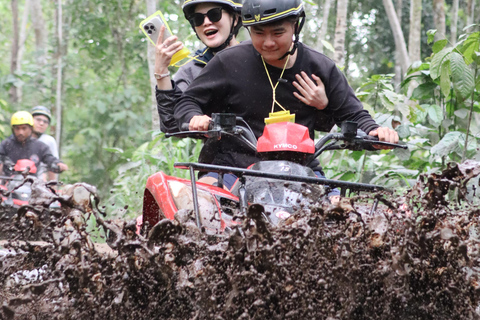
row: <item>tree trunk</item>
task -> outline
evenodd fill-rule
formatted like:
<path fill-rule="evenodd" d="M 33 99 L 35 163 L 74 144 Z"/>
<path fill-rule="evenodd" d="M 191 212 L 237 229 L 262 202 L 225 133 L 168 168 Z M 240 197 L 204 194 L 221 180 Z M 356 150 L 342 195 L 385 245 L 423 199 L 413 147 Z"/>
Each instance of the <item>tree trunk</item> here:
<path fill-rule="evenodd" d="M 20 29 L 19 38 L 19 46 L 16 65 L 16 70 L 19 74 L 21 71 L 21 63 L 23 59 L 23 55 L 25 50 L 25 45 L 27 32 L 27 28 L 28 18 L 29 14 L 30 0 L 25 0 L 25 2 Z M 18 101 L 21 102 L 23 94 L 22 87 L 17 88 Z"/>
<path fill-rule="evenodd" d="M 152 125 L 152 130 L 157 131 L 159 130 L 160 126 L 159 122 L 159 118 L 155 93 L 156 80 L 154 77 L 155 55 L 155 49 L 153 45 L 152 46 L 148 40 L 147 42 L 148 47 L 147 51 L 149 72 L 150 77 L 151 91 L 151 103 Z M 156 12 L 156 0 L 146 0 L 147 6 L 147 16 L 149 16 Z"/>
<path fill-rule="evenodd" d="M 403 34 L 400 23 L 397 16 L 392 0 L 383 0 L 383 4 L 385 8 L 390 24 L 392 31 L 395 43 L 396 49 L 398 53 L 400 60 L 401 67 L 404 73 L 407 70 L 410 64 L 410 60 L 408 55 L 406 43 Z"/>
<path fill-rule="evenodd" d="M 31 0 L 31 13 L 32 23 L 34 28 L 35 34 L 35 42 L 37 54 L 36 61 L 41 66 L 45 65 L 47 61 L 46 57 L 47 37 L 47 31 L 43 11 L 42 5 L 40 0 Z"/>
<path fill-rule="evenodd" d="M 409 55 L 411 63 L 417 61 L 421 61 L 421 47 L 420 49 L 421 41 L 421 26 L 422 4 L 422 0 L 411 0 L 410 13 L 410 27 L 408 47 L 409 51 Z"/>
<path fill-rule="evenodd" d="M 451 17 L 450 36 L 450 41 L 453 47 L 456 45 L 457 33 L 458 16 L 459 4 L 459 0 L 453 0 L 452 5 L 451 12 Z"/>
<path fill-rule="evenodd" d="M 395 75 L 393 80 L 394 82 L 394 87 L 397 92 L 399 92 L 401 83 L 403 79 L 403 75 L 402 64 L 400 63 L 401 59 L 401 55 L 400 50 L 399 50 L 396 45 L 395 54 Z M 401 26 L 402 17 L 403 17 L 402 11 L 403 7 L 403 0 L 397 0 L 396 5 L 396 15 Z M 405 40 L 402 41 L 405 42 Z M 403 31 L 402 34 L 403 36 Z"/>
<path fill-rule="evenodd" d="M 334 47 L 335 51 L 334 54 L 333 59 L 337 64 L 341 66 L 344 64 L 345 48 L 345 37 L 347 24 L 346 22 L 347 18 L 348 0 L 337 0 L 337 16 L 335 33 L 334 42 Z"/>
<path fill-rule="evenodd" d="M 434 19 L 435 27 L 437 31 L 435 35 L 435 41 L 446 38 L 446 33 L 445 12 L 445 4 L 444 0 L 433 0 L 433 7 Z"/>
<path fill-rule="evenodd" d="M 474 23 L 475 2 L 475 0 L 467 0 L 467 26 L 468 26 Z"/>
<path fill-rule="evenodd" d="M 323 41 L 325 40 L 328 29 L 328 22 L 331 4 L 331 0 L 325 0 L 324 6 L 323 9 L 323 14 L 322 23 L 319 34 L 318 48 L 322 53 L 323 49 Z"/>
<path fill-rule="evenodd" d="M 63 25 L 62 0 L 58 0 L 57 13 L 57 31 L 58 35 L 57 46 L 57 73 L 56 96 L 56 108 L 55 106 L 56 114 L 56 124 L 55 137 L 57 142 L 59 153 L 60 155 L 61 147 L 62 119 L 62 58 L 63 50 L 62 52 L 63 40 L 63 31 L 62 33 Z"/>
<path fill-rule="evenodd" d="M 17 70 L 18 63 L 19 43 L 19 37 L 18 14 L 18 0 L 12 0 L 11 2 L 13 26 L 12 46 L 11 49 L 11 58 L 10 72 L 13 76 Z M 10 98 L 13 103 L 18 103 L 18 91 L 14 83 L 10 89 L 9 94 Z"/>

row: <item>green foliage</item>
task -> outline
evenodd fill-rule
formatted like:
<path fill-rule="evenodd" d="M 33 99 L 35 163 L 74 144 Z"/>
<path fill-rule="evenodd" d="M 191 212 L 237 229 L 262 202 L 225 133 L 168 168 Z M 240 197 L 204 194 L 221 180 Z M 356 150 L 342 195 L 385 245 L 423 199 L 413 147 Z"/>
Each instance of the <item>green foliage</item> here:
<path fill-rule="evenodd" d="M 371 113 L 383 112 L 392 114 L 396 116 L 401 116 L 408 118 L 414 110 L 406 104 L 406 98 L 404 95 L 396 93 L 393 87 L 392 82 L 393 74 L 388 74 L 384 75 L 374 75 L 371 77 L 357 89 L 356 94 L 362 102 L 365 108 L 367 108 Z"/>
<path fill-rule="evenodd" d="M 2 99 L 0 99 L 0 111 L 1 109 L 0 116 L 0 141 L 4 139 L 11 134 L 10 124 L 10 120 L 9 116 L 12 112 L 9 107 L 6 101 Z"/>
<path fill-rule="evenodd" d="M 423 104 L 421 106 L 427 117 L 420 117 L 418 123 L 431 125 L 434 129 L 430 133 L 430 154 L 429 161 L 438 161 L 443 166 L 446 161 L 461 161 L 467 157 L 473 157 L 477 143 L 476 135 L 471 135 L 471 130 L 478 132 L 478 125 L 471 120 L 478 104 L 478 84 L 480 80 L 478 72 L 477 54 L 480 50 L 480 34 L 477 32 L 461 35 L 456 47 L 448 46 L 446 38 L 433 42 L 436 30 L 431 30 L 427 32 L 429 43 L 433 43 L 433 52 L 431 57 L 419 67 L 410 69 L 407 77 L 403 84 L 403 88 L 407 89 L 415 82 L 419 84 L 412 93 L 412 98 Z"/>
<path fill-rule="evenodd" d="M 113 188 L 107 203 L 111 204 L 114 209 L 112 215 L 124 215 L 127 207 L 128 211 L 127 216 L 132 218 L 141 215 L 144 190 L 148 177 L 161 170 L 168 175 L 189 179 L 189 171 L 174 168 L 174 162 L 196 162 L 201 149 L 202 144 L 200 140 L 165 138 L 163 133 L 155 133 L 152 140 L 143 144 L 137 148 L 132 148 L 126 151 L 116 148 L 110 148 L 106 151 L 119 155 L 120 159 L 114 169 L 118 175 L 113 182 Z"/>

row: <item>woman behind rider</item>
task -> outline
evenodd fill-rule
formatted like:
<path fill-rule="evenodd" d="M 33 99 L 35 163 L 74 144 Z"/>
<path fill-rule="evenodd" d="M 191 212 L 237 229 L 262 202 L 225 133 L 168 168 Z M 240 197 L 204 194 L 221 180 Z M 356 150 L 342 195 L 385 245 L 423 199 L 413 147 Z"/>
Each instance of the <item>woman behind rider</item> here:
<path fill-rule="evenodd" d="M 156 91 L 157 107 L 160 118 L 160 131 L 170 133 L 180 131 L 173 116 L 173 109 L 177 100 L 183 92 L 197 76 L 206 64 L 212 59 L 216 52 L 237 44 L 236 36 L 241 26 L 240 12 L 242 7 L 241 0 L 186 0 L 182 7 L 185 17 L 189 21 L 197 36 L 207 46 L 195 53 L 195 58 L 178 69 L 172 80 L 168 71 L 168 67 L 174 54 L 183 48 L 183 43 L 175 36 L 169 37 L 162 42 L 158 41 L 155 51 L 155 65 Z M 163 39 L 163 32 L 160 32 L 159 39 Z"/>

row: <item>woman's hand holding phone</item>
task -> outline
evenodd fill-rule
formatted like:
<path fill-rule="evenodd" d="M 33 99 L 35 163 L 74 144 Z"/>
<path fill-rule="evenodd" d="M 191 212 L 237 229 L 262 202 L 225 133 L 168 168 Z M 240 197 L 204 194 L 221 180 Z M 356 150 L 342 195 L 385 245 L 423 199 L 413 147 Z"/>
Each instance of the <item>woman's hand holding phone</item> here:
<path fill-rule="evenodd" d="M 162 75 L 168 74 L 168 65 L 174 65 L 179 61 L 187 57 L 191 53 L 188 49 L 184 47 L 183 43 L 179 41 L 177 37 L 172 35 L 172 33 L 161 11 L 157 11 L 152 15 L 142 21 L 139 26 L 142 31 L 148 39 L 155 47 L 156 62 L 155 63 L 155 70 L 157 81 L 166 78 Z"/>
<path fill-rule="evenodd" d="M 155 73 L 160 74 L 164 74 L 168 73 L 168 66 L 170 65 L 173 55 L 181 50 L 184 46 L 182 42 L 178 40 L 178 36 L 171 36 L 167 38 L 162 42 L 163 37 L 165 32 L 166 27 L 162 25 L 160 28 L 157 41 L 156 40 L 155 55 Z"/>

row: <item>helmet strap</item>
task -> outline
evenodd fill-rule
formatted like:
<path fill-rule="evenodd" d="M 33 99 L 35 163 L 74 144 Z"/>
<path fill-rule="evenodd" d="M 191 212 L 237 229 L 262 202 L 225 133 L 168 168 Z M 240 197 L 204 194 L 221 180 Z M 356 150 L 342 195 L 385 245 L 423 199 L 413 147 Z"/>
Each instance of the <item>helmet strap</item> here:
<path fill-rule="evenodd" d="M 39 137 L 37 138 L 40 138 L 43 133 L 35 131 L 32 130 L 33 134 L 34 134 Z"/>
<path fill-rule="evenodd" d="M 292 55 L 295 53 L 298 46 L 299 38 L 299 36 L 305 22 L 306 17 L 304 12 L 302 12 L 302 13 L 300 16 L 301 20 L 295 24 L 295 30 L 294 34 L 295 38 L 293 42 L 293 48 L 289 51 L 288 51 L 280 58 L 277 60 L 282 60 L 288 55 Z"/>

